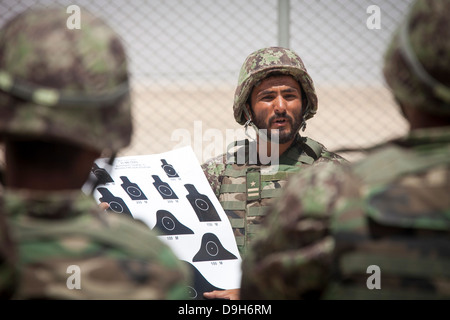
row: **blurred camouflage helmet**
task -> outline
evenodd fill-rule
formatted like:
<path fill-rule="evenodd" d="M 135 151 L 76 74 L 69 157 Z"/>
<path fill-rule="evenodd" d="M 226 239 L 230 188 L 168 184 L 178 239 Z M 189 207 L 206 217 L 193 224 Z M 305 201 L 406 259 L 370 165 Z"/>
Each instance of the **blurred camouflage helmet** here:
<path fill-rule="evenodd" d="M 237 88 L 236 88 L 233 108 L 235 120 L 241 125 L 245 124 L 246 120 L 244 114 L 245 106 L 254 87 L 261 81 L 272 73 L 280 73 L 293 76 L 299 83 L 306 95 L 307 104 L 304 113 L 305 120 L 313 117 L 316 112 L 318 107 L 316 95 L 313 82 L 306 69 L 300 57 L 293 51 L 289 49 L 280 47 L 268 47 L 256 51 L 252 53 L 247 57 L 242 66 L 240 71 Z"/>
<path fill-rule="evenodd" d="M 105 149 L 116 151 L 130 144 L 132 130 L 128 76 L 125 51 L 117 34 L 101 20 L 84 10 L 80 11 L 80 29 L 68 29 L 67 22 L 69 15 L 63 7 L 47 9 L 32 9 L 22 13 L 7 22 L 0 31 L 0 134 L 20 136 L 31 136 L 41 139 L 62 140 L 101 151 Z"/>
<path fill-rule="evenodd" d="M 387 83 L 390 87 L 395 97 L 400 103 L 421 109 L 427 112 L 442 115 L 450 115 L 450 2 L 446 0 L 420 0 L 414 2 L 405 20 L 394 34 L 393 38 L 385 54 L 383 73 Z"/>

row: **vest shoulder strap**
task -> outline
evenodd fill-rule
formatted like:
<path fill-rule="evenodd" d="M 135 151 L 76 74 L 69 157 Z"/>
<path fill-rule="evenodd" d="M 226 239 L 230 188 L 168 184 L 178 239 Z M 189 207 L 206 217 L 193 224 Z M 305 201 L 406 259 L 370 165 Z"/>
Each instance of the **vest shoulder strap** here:
<path fill-rule="evenodd" d="M 316 141 L 310 138 L 306 137 L 304 137 L 303 144 L 305 152 L 310 156 L 314 158 L 314 160 L 316 160 L 321 156 L 323 149 L 323 145 Z"/>

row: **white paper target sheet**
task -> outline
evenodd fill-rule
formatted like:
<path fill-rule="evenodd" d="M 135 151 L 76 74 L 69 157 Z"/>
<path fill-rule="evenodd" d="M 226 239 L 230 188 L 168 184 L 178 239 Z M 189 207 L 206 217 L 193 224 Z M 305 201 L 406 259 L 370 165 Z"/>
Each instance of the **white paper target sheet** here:
<path fill-rule="evenodd" d="M 210 186 L 192 149 L 188 146 L 164 153 L 148 155 L 117 157 L 112 165 L 108 165 L 106 158 L 96 160 L 91 175 L 99 181 L 92 196 L 99 202 L 107 202 L 110 206 L 108 211 L 131 216 L 144 222 L 152 229 L 158 231 L 160 239 L 172 248 L 175 254 L 189 266 L 194 276 L 194 286 L 187 288 L 191 299 L 203 299 L 203 293 L 214 290 L 239 288 L 241 276 L 241 259 L 229 221 L 225 213 Z M 89 188 L 87 184 L 85 188 L 86 193 Z"/>

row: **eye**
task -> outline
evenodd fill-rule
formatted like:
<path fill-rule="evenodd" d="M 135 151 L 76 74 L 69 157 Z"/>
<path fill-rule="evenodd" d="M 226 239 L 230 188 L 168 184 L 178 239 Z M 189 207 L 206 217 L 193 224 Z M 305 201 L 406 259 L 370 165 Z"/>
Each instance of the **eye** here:
<path fill-rule="evenodd" d="M 289 93 L 284 95 L 284 99 L 288 100 L 292 100 L 299 99 L 299 96 L 297 94 L 293 93 Z"/>
<path fill-rule="evenodd" d="M 263 95 L 265 96 L 261 96 L 259 100 L 262 101 L 267 101 L 265 102 L 271 101 L 275 98 L 274 97 L 273 95 Z"/>

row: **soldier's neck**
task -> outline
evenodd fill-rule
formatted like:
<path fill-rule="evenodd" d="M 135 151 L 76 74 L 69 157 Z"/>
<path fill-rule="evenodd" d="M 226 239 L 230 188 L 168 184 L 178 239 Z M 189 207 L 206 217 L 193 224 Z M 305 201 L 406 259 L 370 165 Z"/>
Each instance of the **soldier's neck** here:
<path fill-rule="evenodd" d="M 419 108 L 405 105 L 400 105 L 402 109 L 405 116 L 409 123 L 409 127 L 410 131 L 418 129 L 422 129 L 439 127 L 450 126 L 450 117 L 443 115 L 437 115 L 421 111 Z"/>
<path fill-rule="evenodd" d="M 50 191 L 73 190 L 81 189 L 82 186 L 77 179 L 72 179 L 66 174 L 54 172 L 51 173 L 47 172 L 37 172 L 34 170 L 28 170 L 24 169 L 19 171 L 15 171 L 7 170 L 5 177 L 5 183 L 7 188 L 24 189 L 35 190 Z"/>
<path fill-rule="evenodd" d="M 273 143 L 269 141 L 263 141 L 262 139 L 258 139 L 257 143 L 258 147 L 257 149 L 258 151 L 258 155 L 265 154 L 263 155 L 269 157 L 276 156 L 280 157 L 292 144 L 295 139 L 296 138 L 293 139 L 288 141 L 288 142 L 281 144 Z"/>
<path fill-rule="evenodd" d="M 41 156 L 28 156 L 20 143 L 8 140 L 5 143 L 5 157 L 6 169 L 4 175 L 6 188 L 14 188 L 49 191 L 81 189 L 88 177 L 94 161 L 100 154 L 99 152 L 86 149 L 81 149 L 69 155 L 70 161 L 66 157 L 58 156 L 56 152 Z M 48 159 L 44 161 L 43 156 Z"/>

